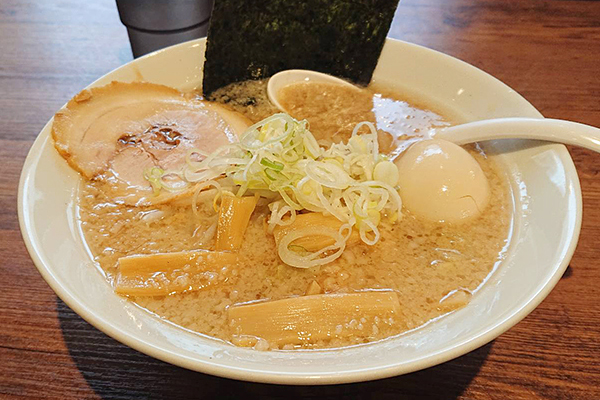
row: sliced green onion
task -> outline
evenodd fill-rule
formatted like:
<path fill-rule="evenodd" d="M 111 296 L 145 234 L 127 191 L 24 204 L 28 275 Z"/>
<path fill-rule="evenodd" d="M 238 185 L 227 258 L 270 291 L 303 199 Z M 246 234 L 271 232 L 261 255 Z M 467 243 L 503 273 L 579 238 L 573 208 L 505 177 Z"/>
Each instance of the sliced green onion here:
<path fill-rule="evenodd" d="M 157 196 L 162 188 L 162 184 L 161 179 L 165 172 L 164 170 L 158 167 L 152 167 L 145 170 L 144 173 L 144 178 L 152 185 L 154 195 Z"/>
<path fill-rule="evenodd" d="M 267 177 L 268 178 L 272 181 L 280 180 L 287 180 L 286 176 L 281 173 L 281 172 L 271 169 L 265 169 L 264 172 Z"/>
<path fill-rule="evenodd" d="M 319 234 L 334 237 L 336 244 L 311 254 L 291 244 L 295 239 L 286 237 L 279 245 L 278 252 L 281 259 L 289 265 L 304 268 L 328 263 L 340 256 L 352 229 L 358 230 L 362 241 L 371 246 L 380 239 L 379 225 L 383 215 L 393 222 L 400 219 L 402 203 L 397 190 L 397 168 L 386 156 L 379 154 L 377 130 L 371 122 L 364 121 L 356 125 L 348 142 L 332 144 L 329 149 L 321 148 L 308 128 L 308 121 L 299 121 L 284 113 L 271 116 L 248 128 L 238 142 L 222 146 L 212 153 L 207 154 L 197 149 L 190 150 L 185 158 L 186 163 L 182 174 L 152 168 L 144 174 L 156 193 L 162 190 L 178 190 L 179 186 L 176 177 L 180 177 L 185 181 L 202 183 L 220 176 L 225 176 L 237 185 L 236 195 L 240 196 L 249 191 L 270 200 L 271 215 L 268 222 L 270 232 L 275 226 L 291 223 L 296 212 L 303 209 L 332 215 L 344 223 L 345 232 L 319 232 Z M 290 218 L 282 219 L 288 213 Z"/>
<path fill-rule="evenodd" d="M 276 171 L 280 171 L 284 169 L 284 164 L 281 163 L 276 161 L 272 161 L 268 159 L 263 157 L 260 161 L 260 165 L 261 164 L 271 169 Z"/>

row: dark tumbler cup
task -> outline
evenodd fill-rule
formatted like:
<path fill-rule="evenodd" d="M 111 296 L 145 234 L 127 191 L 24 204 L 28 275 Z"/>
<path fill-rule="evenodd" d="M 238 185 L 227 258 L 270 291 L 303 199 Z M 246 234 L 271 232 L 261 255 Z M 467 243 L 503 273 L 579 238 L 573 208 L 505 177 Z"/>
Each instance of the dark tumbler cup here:
<path fill-rule="evenodd" d="M 126 26 L 134 58 L 148 53 L 178 43 L 206 36 L 208 29 L 209 20 L 214 0 L 116 0 L 117 6 L 122 23 Z"/>

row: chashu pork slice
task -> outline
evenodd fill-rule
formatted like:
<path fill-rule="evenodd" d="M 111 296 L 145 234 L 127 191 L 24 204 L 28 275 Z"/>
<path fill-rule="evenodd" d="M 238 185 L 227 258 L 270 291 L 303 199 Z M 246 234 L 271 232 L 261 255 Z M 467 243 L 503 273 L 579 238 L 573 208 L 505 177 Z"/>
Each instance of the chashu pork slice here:
<path fill-rule="evenodd" d="M 56 148 L 72 167 L 88 179 L 102 181 L 101 188 L 110 197 L 116 201 L 131 205 L 146 205 L 163 203 L 190 194 L 190 190 L 175 192 L 162 191 L 156 196 L 150 184 L 144 177 L 144 172 L 153 167 L 158 167 L 164 170 L 177 170 L 184 166 L 187 153 L 190 149 L 197 148 L 209 153 L 223 145 L 236 141 L 251 123 L 247 118 L 214 103 L 188 98 L 174 88 L 148 83 L 129 83 L 113 82 L 105 86 L 82 91 L 55 115 L 52 132 Z"/>

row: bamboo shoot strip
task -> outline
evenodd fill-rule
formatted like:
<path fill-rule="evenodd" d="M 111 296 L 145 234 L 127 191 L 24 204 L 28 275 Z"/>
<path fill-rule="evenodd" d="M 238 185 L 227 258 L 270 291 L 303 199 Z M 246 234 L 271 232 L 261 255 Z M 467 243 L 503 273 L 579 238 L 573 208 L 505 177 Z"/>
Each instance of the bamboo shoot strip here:
<path fill-rule="evenodd" d="M 250 219 L 250 217 L 256 206 L 257 201 L 257 197 L 238 197 L 231 195 L 223 195 L 220 206 L 218 223 L 216 239 L 215 250 L 220 251 L 225 250 L 234 251 L 239 249 L 243 240 L 244 234 Z"/>
<path fill-rule="evenodd" d="M 231 326 L 235 336 L 254 336 L 267 340 L 271 345 L 282 346 L 287 344 L 298 345 L 309 345 L 319 341 L 335 338 L 357 337 L 367 339 L 377 335 L 381 328 L 389 328 L 398 323 L 400 304 L 396 293 L 392 291 L 366 291 L 341 294 L 326 294 L 296 297 L 279 300 L 253 303 L 231 307 L 228 312 Z"/>
<path fill-rule="evenodd" d="M 298 229 L 314 227 L 317 231 L 321 228 L 329 228 L 338 231 L 343 224 L 340 220 L 332 216 L 325 216 L 321 213 L 316 213 L 297 214 L 294 222 L 289 225 L 282 226 L 280 225 L 276 226 L 273 232 L 277 244 L 286 235 Z M 329 236 L 316 235 L 313 235 L 300 238 L 292 242 L 292 245 L 302 247 L 303 251 L 314 252 L 331 245 L 335 244 L 335 239 Z M 346 244 L 348 246 L 359 242 L 360 238 L 357 231 L 353 230 Z"/>
<path fill-rule="evenodd" d="M 136 296 L 155 296 L 199 290 L 212 285 L 223 283 L 228 279 L 230 271 L 237 261 L 237 256 L 232 253 L 199 250 L 179 252 L 138 255 L 123 257 L 118 260 L 118 273 L 115 282 L 115 290 L 118 294 Z"/>

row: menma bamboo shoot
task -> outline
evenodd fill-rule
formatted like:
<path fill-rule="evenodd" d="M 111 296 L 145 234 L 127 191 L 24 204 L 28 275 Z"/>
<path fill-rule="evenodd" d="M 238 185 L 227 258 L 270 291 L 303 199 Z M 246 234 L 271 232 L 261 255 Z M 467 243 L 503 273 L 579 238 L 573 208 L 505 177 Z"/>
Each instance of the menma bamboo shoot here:
<path fill-rule="evenodd" d="M 220 251 L 224 250 L 233 251 L 238 250 L 241 246 L 244 236 L 247 227 L 252 213 L 256 207 L 257 201 L 257 197 L 239 197 L 227 194 L 222 197 L 219 213 L 216 238 L 215 250 Z"/>
<path fill-rule="evenodd" d="M 310 212 L 312 213 L 297 214 L 294 222 L 288 225 L 279 225 L 274 228 L 273 234 L 277 243 L 286 235 L 298 229 L 309 228 L 318 228 L 331 229 L 338 231 L 344 223 L 332 216 L 325 216 L 321 213 Z M 314 252 L 331 245 L 335 244 L 335 239 L 329 236 L 321 235 L 311 235 L 297 239 L 290 244 L 301 247 L 308 252 Z M 356 243 L 360 240 L 358 232 L 353 230 L 346 244 L 349 245 Z"/>
<path fill-rule="evenodd" d="M 115 291 L 121 295 L 144 296 L 155 296 L 199 290 L 212 285 L 222 283 L 228 279 L 228 273 L 236 263 L 238 257 L 232 253 L 198 250 L 178 252 L 136 255 L 119 258 L 118 263 L 118 273 L 115 282 Z"/>
<path fill-rule="evenodd" d="M 324 294 L 296 297 L 273 301 L 258 302 L 230 307 L 229 312 L 230 325 L 235 337 L 252 336 L 267 340 L 271 346 L 298 345 L 308 345 L 329 339 L 354 337 L 367 339 L 375 337 L 382 328 L 388 329 L 398 323 L 400 308 L 399 299 L 394 291 L 365 291 L 361 292 L 338 294 Z"/>

